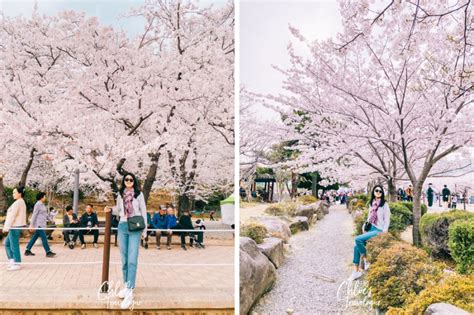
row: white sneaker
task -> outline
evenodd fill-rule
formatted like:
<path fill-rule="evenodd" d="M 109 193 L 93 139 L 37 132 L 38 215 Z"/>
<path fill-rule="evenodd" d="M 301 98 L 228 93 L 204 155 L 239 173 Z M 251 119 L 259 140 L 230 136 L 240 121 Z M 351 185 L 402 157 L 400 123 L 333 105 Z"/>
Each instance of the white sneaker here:
<path fill-rule="evenodd" d="M 14 266 L 14 259 L 9 259 L 8 267 L 12 266 L 13 264 Z"/>
<path fill-rule="evenodd" d="M 9 266 L 8 266 L 7 270 L 9 271 L 13 271 L 21 269 L 21 268 L 19 264 L 13 264 Z"/>
<path fill-rule="evenodd" d="M 133 290 L 130 289 L 124 299 L 121 303 L 120 307 L 122 308 L 120 309 L 129 309 L 133 304 Z"/>
<path fill-rule="evenodd" d="M 349 281 L 353 281 L 361 277 L 364 274 L 360 271 L 353 271 L 353 272 L 349 278 Z"/>
<path fill-rule="evenodd" d="M 364 270 L 367 271 L 368 271 L 368 270 L 370 267 L 370 263 L 368 262 L 364 259 Z"/>
<path fill-rule="evenodd" d="M 117 295 L 119 298 L 124 299 L 128 294 L 130 290 L 131 289 L 129 289 L 126 287 L 125 287 L 119 291 Z"/>
<path fill-rule="evenodd" d="M 81 249 L 85 249 L 86 247 L 85 243 L 84 245 L 83 243 L 81 246 Z"/>
<path fill-rule="evenodd" d="M 94 248 L 98 248 L 98 244 L 97 243 L 93 243 Z"/>

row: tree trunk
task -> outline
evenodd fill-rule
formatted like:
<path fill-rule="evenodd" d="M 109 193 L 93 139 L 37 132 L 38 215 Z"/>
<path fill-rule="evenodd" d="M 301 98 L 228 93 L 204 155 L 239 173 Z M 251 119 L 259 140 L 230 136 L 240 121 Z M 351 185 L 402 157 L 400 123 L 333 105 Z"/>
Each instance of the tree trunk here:
<path fill-rule="evenodd" d="M 151 156 L 151 158 L 152 164 L 150 165 L 143 187 L 143 194 L 145 199 L 145 203 L 147 203 L 151 192 L 151 190 L 155 180 L 156 180 L 156 176 L 160 154 L 155 154 Z"/>
<path fill-rule="evenodd" d="M 5 192 L 3 181 L 3 177 L 4 176 L 0 175 L 0 214 L 2 214 L 6 213 L 7 207 L 8 209 L 7 201 L 6 197 Z"/>
<path fill-rule="evenodd" d="M 418 247 L 421 246 L 421 238 L 419 228 L 419 224 L 421 217 L 421 203 L 422 187 L 422 183 L 413 183 L 414 188 L 413 205 L 413 244 Z"/>
<path fill-rule="evenodd" d="M 19 183 L 19 187 L 25 187 L 27 181 L 27 177 L 30 170 L 33 162 L 34 161 L 35 153 L 38 151 L 34 148 L 32 148 L 30 152 L 30 158 L 23 172 Z"/>
<path fill-rule="evenodd" d="M 387 181 L 388 189 L 389 201 L 392 202 L 396 202 L 397 200 L 397 193 L 395 181 L 392 179 L 388 179 Z"/>
<path fill-rule="evenodd" d="M 291 180 L 291 197 L 292 199 L 296 197 L 297 192 L 298 180 L 298 174 L 293 172 L 292 171 Z"/>
<path fill-rule="evenodd" d="M 314 172 L 316 173 L 312 173 L 312 195 L 317 198 L 318 198 L 317 194 L 318 188 L 318 173 Z"/>
<path fill-rule="evenodd" d="M 191 206 L 190 202 L 190 198 L 186 195 L 184 194 L 178 196 L 178 217 L 181 216 L 182 212 L 185 210 L 190 210 L 190 206 Z"/>

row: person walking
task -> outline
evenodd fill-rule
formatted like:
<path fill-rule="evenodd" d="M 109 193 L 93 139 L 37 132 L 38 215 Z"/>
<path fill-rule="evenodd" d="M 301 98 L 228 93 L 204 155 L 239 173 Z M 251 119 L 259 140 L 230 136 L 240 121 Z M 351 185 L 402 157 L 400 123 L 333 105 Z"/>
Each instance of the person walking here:
<path fill-rule="evenodd" d="M 406 190 L 406 200 L 409 202 L 413 202 L 413 188 L 411 184 L 410 184 Z"/>
<path fill-rule="evenodd" d="M 25 256 L 36 256 L 31 250 L 39 236 L 42 242 L 43 247 L 46 253 L 46 257 L 53 258 L 57 253 L 52 252 L 49 246 L 47 236 L 45 230 L 41 228 L 46 228 L 49 215 L 47 208 L 45 205 L 46 201 L 46 194 L 43 192 L 39 192 L 36 197 L 37 202 L 35 204 L 29 228 L 33 234 L 29 242 L 26 247 Z"/>
<path fill-rule="evenodd" d="M 147 211 L 144 196 L 140 190 L 137 178 L 132 173 L 126 173 L 122 180 L 121 187 L 117 196 L 117 201 L 115 209 L 120 219 L 118 227 L 118 239 L 121 256 L 123 280 L 124 284 L 123 289 L 119 291 L 118 297 L 122 299 L 121 308 L 126 309 L 133 305 L 134 298 L 133 293 L 136 282 L 138 258 L 140 245 L 140 240 L 145 238 L 147 234 Z M 107 206 L 103 211 L 108 212 L 111 211 Z"/>
<path fill-rule="evenodd" d="M 427 191 L 428 208 L 429 207 L 430 209 L 433 205 L 434 195 L 434 189 L 432 187 L 432 183 L 429 183 Z"/>
<path fill-rule="evenodd" d="M 444 185 L 444 187 L 441 193 L 442 194 L 442 198 L 443 204 L 444 209 L 448 209 L 450 198 L 451 192 L 447 186 L 448 185 Z"/>
<path fill-rule="evenodd" d="M 21 235 L 21 230 L 15 228 L 26 227 L 26 204 L 23 198 L 25 190 L 24 187 L 18 187 L 13 190 L 12 196 L 15 201 L 8 209 L 2 232 L 8 234 L 5 241 L 5 248 L 9 263 L 7 270 L 11 271 L 20 270 L 21 256 L 19 243 L 19 239 Z"/>
<path fill-rule="evenodd" d="M 350 282 L 359 278 L 363 275 L 361 268 L 365 270 L 369 269 L 369 264 L 367 263 L 365 258 L 366 254 L 366 248 L 365 246 L 367 241 L 381 233 L 387 233 L 389 228 L 391 215 L 389 206 L 385 199 L 384 191 L 382 186 L 377 185 L 373 188 L 369 204 L 370 206 L 367 220 L 364 222 L 363 233 L 355 238 L 353 262 L 355 269 L 349 278 Z M 360 266 L 362 262 L 364 266 Z"/>

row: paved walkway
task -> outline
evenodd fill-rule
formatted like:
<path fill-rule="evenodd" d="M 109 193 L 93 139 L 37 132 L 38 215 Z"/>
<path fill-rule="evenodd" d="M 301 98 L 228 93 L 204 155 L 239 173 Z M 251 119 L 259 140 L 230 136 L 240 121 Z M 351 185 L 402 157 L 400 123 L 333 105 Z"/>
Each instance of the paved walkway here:
<path fill-rule="evenodd" d="M 293 236 L 290 240 L 290 254 L 282 267 L 277 270 L 277 280 L 272 290 L 263 297 L 253 309 L 253 314 L 359 314 L 365 313 L 365 307 L 358 306 L 363 302 L 350 295 L 347 302 L 347 288 L 345 280 L 350 276 L 352 270 L 353 240 L 353 219 L 344 206 L 337 205 L 332 207 L 326 216 L 307 232 L 301 232 Z M 338 290 L 341 286 L 340 293 L 338 298 Z"/>
<path fill-rule="evenodd" d="M 164 309 L 231 310 L 234 305 L 234 246 L 209 245 L 204 250 L 191 248 L 183 252 L 178 245 L 174 245 L 172 250 L 156 250 L 154 246 L 146 250 L 140 248 L 139 265 L 135 295 L 137 303 L 134 309 Z M 53 259 L 45 257 L 43 248 L 39 245 L 33 248 L 36 256 L 22 257 L 24 263 L 44 263 L 40 265 L 23 265 L 21 271 L 6 271 L 6 264 L 0 264 L 0 309 L 119 309 L 119 299 L 115 297 L 108 298 L 104 295 L 98 295 L 101 279 L 103 248 L 101 244 L 97 250 L 90 245 L 82 251 L 78 246 L 73 250 L 58 244 L 53 244 L 52 248 L 58 255 Z M 111 260 L 110 275 L 110 281 L 122 281 L 119 247 L 111 246 Z M 0 263 L 7 260 L 4 246 L 0 246 Z M 22 254 L 25 249 L 25 244 L 21 244 Z M 88 264 L 88 262 L 101 262 L 97 264 Z M 151 264 L 167 264 L 165 265 L 149 265 Z M 212 264 L 207 266 L 202 264 Z"/>

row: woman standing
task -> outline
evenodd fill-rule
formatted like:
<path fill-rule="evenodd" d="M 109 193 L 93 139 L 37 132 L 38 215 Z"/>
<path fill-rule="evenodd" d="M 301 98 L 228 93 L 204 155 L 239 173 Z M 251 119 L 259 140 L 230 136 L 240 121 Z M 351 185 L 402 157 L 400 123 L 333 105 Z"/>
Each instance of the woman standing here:
<path fill-rule="evenodd" d="M 364 265 L 363 269 L 368 270 L 368 265 L 365 260 L 366 250 L 365 246 L 367 241 L 371 238 L 381 233 L 386 233 L 388 230 L 390 222 L 390 211 L 389 206 L 385 199 L 384 191 L 382 186 L 376 185 L 373 189 L 369 204 L 370 208 L 367 220 L 364 224 L 363 229 L 364 233 L 356 237 L 355 240 L 354 255 L 353 262 L 355 269 L 349 279 L 354 280 L 362 276 L 360 269 L 361 258 L 363 259 Z"/>
<path fill-rule="evenodd" d="M 19 239 L 21 235 L 21 230 L 13 228 L 26 226 L 26 204 L 23 198 L 24 196 L 24 187 L 18 187 L 13 190 L 13 197 L 16 201 L 8 208 L 3 230 L 4 233 L 9 232 L 5 242 L 5 247 L 9 263 L 8 270 L 12 271 L 20 269 L 21 258 L 19 242 Z"/>
<path fill-rule="evenodd" d="M 147 213 L 145 200 L 143 194 L 140 190 L 137 178 L 132 173 L 128 173 L 123 177 L 117 200 L 117 204 L 116 209 L 120 218 L 118 229 L 118 239 L 121 256 L 124 287 L 117 295 L 123 299 L 121 306 L 122 309 L 128 309 L 133 303 L 133 290 L 135 287 L 140 240 L 145 238 L 147 234 L 147 229 L 146 225 L 147 219 Z"/>

